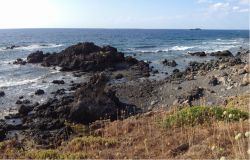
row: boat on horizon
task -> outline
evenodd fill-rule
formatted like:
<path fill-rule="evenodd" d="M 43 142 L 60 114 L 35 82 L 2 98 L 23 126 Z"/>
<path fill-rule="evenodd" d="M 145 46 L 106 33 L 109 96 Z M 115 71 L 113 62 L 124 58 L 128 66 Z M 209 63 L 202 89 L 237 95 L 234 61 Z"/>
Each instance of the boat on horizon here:
<path fill-rule="evenodd" d="M 196 28 L 192 29 L 189 30 L 199 31 L 203 29 L 200 28 Z"/>

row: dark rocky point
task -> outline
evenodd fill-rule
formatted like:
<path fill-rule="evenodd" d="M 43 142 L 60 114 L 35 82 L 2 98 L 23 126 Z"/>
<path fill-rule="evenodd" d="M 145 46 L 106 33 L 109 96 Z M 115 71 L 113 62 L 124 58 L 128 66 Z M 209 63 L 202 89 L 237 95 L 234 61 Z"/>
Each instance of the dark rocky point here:
<path fill-rule="evenodd" d="M 92 72 L 103 71 L 111 68 L 114 70 L 128 69 L 131 66 L 135 66 L 134 69 L 141 71 L 143 76 L 148 76 L 150 71 L 149 64 L 142 61 L 139 61 L 132 57 L 124 57 L 124 53 L 118 52 L 116 48 L 109 46 L 100 47 L 95 45 L 94 43 L 86 42 L 84 43 L 79 43 L 76 45 L 71 46 L 62 51 L 58 53 L 48 54 L 44 54 L 40 51 L 31 54 L 27 57 L 28 63 L 42 63 L 42 65 L 47 67 L 54 66 L 60 66 L 62 71 L 71 71 L 78 70 L 86 72 Z"/>
<path fill-rule="evenodd" d="M 226 50 L 224 51 L 219 51 L 210 53 L 210 56 L 223 57 L 233 57 L 233 55 L 230 51 Z"/>
<path fill-rule="evenodd" d="M 44 60 L 43 59 L 45 56 L 42 51 L 37 51 L 33 53 L 32 52 L 29 56 L 28 54 L 27 61 L 29 63 L 40 63 Z"/>

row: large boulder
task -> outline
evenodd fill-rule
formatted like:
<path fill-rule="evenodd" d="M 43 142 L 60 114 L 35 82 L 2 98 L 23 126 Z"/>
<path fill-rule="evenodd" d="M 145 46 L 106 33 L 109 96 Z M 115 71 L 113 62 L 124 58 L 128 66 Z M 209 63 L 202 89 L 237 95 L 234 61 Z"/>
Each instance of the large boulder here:
<path fill-rule="evenodd" d="M 109 119 L 113 120 L 120 116 L 122 111 L 126 113 L 130 113 L 134 111 L 135 111 L 135 106 L 125 104 L 119 101 L 119 99 L 115 96 L 115 92 L 108 90 L 106 92 L 105 88 L 108 78 L 103 74 L 96 74 L 98 75 L 94 75 L 88 83 L 84 84 L 81 88 L 76 91 L 75 96 L 75 100 L 73 104 L 73 106 L 70 111 L 69 119 L 74 122 L 88 124 L 97 120 L 102 119 Z"/>
<path fill-rule="evenodd" d="M 4 97 L 5 96 L 5 92 L 4 91 L 0 91 L 0 97 Z"/>
<path fill-rule="evenodd" d="M 178 65 L 175 60 L 169 60 L 165 59 L 162 63 L 167 66 L 176 67 Z"/>
<path fill-rule="evenodd" d="M 53 80 L 52 83 L 55 84 L 65 84 L 64 80 Z"/>
<path fill-rule="evenodd" d="M 46 57 L 43 62 L 42 65 L 47 66 L 61 66 L 63 71 L 77 70 L 88 71 L 102 71 L 106 69 L 107 68 L 114 67 L 114 65 L 120 62 L 124 61 L 124 55 L 121 53 L 117 52 L 117 49 L 110 46 L 101 47 L 97 46 L 93 43 L 85 42 L 87 43 L 80 43 L 76 45 L 71 46 L 64 50 L 59 53 L 52 54 Z"/>
<path fill-rule="evenodd" d="M 45 94 L 44 90 L 38 89 L 35 93 L 35 95 L 41 95 Z"/>
<path fill-rule="evenodd" d="M 192 56 L 194 56 L 205 57 L 206 55 L 206 53 L 204 52 L 189 52 L 188 54 Z"/>
<path fill-rule="evenodd" d="M 29 56 L 28 54 L 27 61 L 29 63 L 40 63 L 44 60 L 43 59 L 45 56 L 42 51 L 37 51 L 33 53 L 32 52 Z"/>
<path fill-rule="evenodd" d="M 210 53 L 210 56 L 223 57 L 233 57 L 233 55 L 230 51 L 226 50 L 224 51 L 219 51 Z"/>
<path fill-rule="evenodd" d="M 21 105 L 18 109 L 18 113 L 22 115 L 26 115 L 33 110 L 34 106 L 28 105 L 23 105 L 25 104 Z"/>

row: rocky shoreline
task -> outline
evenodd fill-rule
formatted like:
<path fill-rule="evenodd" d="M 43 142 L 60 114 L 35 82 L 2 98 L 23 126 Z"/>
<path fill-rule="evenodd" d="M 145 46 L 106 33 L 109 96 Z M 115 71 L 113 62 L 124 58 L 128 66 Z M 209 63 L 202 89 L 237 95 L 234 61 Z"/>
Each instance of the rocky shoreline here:
<path fill-rule="evenodd" d="M 207 105 L 212 106 L 225 104 L 228 97 L 245 94 L 249 92 L 248 84 L 250 83 L 249 76 L 249 50 L 242 50 L 234 57 L 230 51 L 221 51 L 208 54 L 218 58 L 204 63 L 191 62 L 187 68 L 183 71 L 175 69 L 173 73 L 163 80 L 152 80 L 148 78 L 150 74 L 156 74 L 148 63 L 136 59 L 130 56 L 126 57 L 115 48 L 108 46 L 101 47 L 97 46 L 93 43 L 86 42 L 71 46 L 59 53 L 44 53 L 40 51 L 32 53 L 27 57 L 27 61 L 20 59 L 16 60 L 14 64 L 22 65 L 38 63 L 45 67 L 60 67 L 62 71 L 69 71 L 80 77 L 87 72 L 91 75 L 89 81 L 85 83 L 71 83 L 69 89 L 60 89 L 54 92 L 54 97 L 41 104 L 22 97 L 17 101 L 18 114 L 6 116 L 0 123 L 0 141 L 10 138 L 16 138 L 21 141 L 27 139 L 32 139 L 36 145 L 45 148 L 54 148 L 74 135 L 74 131 L 66 123 L 79 123 L 87 125 L 97 120 L 104 119 L 114 120 L 145 112 L 162 108 L 167 110 L 172 106 L 178 106 Z M 164 60 L 163 64 L 174 67 L 178 65 L 173 61 Z M 203 52 L 198 53 L 190 53 L 190 55 L 203 57 L 208 55 Z M 54 80 L 52 83 L 56 85 L 64 84 L 63 80 Z M 37 96 L 45 94 L 43 90 L 38 89 L 35 93 Z M 0 97 L 4 99 L 4 91 L 0 91 Z"/>

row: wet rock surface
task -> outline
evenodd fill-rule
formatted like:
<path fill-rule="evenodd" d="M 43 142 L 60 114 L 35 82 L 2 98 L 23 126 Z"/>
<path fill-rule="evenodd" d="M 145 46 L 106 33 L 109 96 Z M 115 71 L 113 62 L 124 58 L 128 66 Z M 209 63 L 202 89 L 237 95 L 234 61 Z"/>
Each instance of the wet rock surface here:
<path fill-rule="evenodd" d="M 20 58 L 19 58 L 13 62 L 13 64 L 18 65 L 25 65 L 27 62 L 24 60 Z"/>
<path fill-rule="evenodd" d="M 12 45 L 5 48 L 7 50 L 12 50 L 21 46 L 13 45 Z"/>

